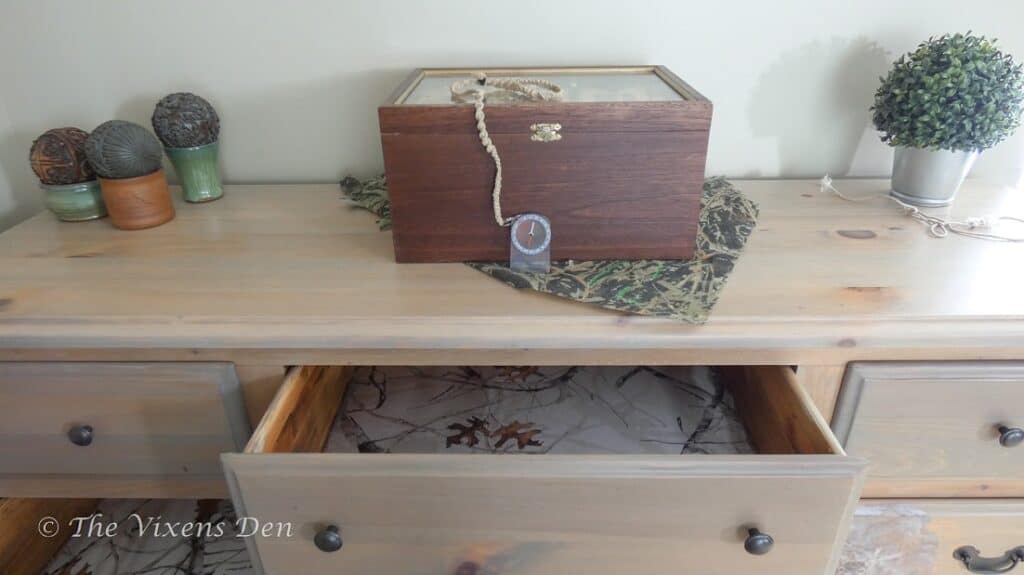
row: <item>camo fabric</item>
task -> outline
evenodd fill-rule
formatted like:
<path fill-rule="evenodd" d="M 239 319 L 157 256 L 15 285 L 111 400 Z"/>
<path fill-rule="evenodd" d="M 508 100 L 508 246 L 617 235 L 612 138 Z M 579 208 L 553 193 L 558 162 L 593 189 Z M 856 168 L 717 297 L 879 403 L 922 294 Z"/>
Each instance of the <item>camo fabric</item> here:
<path fill-rule="evenodd" d="M 355 369 L 323 453 L 480 453 L 503 454 L 744 454 L 753 452 L 722 372 L 706 367 L 528 366 L 374 366 Z"/>
<path fill-rule="evenodd" d="M 705 180 L 695 256 L 688 260 L 605 260 L 552 262 L 550 272 L 546 274 L 512 271 L 503 263 L 470 262 L 466 264 L 514 287 L 525 288 L 611 309 L 644 315 L 664 317 L 695 324 L 705 324 L 738 257 L 755 226 L 758 215 L 757 206 L 726 180 L 719 177 Z M 362 182 L 350 177 L 342 181 L 343 195 L 360 206 L 376 214 L 382 230 L 390 228 L 391 220 L 385 180 L 383 176 Z"/>
<path fill-rule="evenodd" d="M 391 229 L 392 223 L 389 198 L 384 175 L 364 181 L 362 181 L 350 176 L 344 178 L 340 183 L 342 191 L 342 197 L 350 200 L 359 206 L 371 212 L 377 216 L 377 224 L 382 231 Z"/>

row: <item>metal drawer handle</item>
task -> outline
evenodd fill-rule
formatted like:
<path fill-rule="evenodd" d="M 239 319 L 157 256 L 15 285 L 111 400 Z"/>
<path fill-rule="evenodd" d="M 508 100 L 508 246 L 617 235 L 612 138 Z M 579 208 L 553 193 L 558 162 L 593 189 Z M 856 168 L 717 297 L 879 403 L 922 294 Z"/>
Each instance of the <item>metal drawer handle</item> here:
<path fill-rule="evenodd" d="M 957 549 L 954 553 L 954 558 L 963 563 L 965 567 L 969 572 L 981 575 L 995 575 L 1009 572 L 1015 568 L 1019 563 L 1024 562 L 1024 546 L 1009 550 L 1003 556 L 991 558 L 982 557 L 979 550 L 972 546 L 964 546 Z"/>
<path fill-rule="evenodd" d="M 998 429 L 999 433 L 1000 433 L 999 442 L 1003 447 L 1015 447 L 1024 442 L 1024 429 L 1016 428 L 1011 428 L 1005 425 L 1001 425 Z"/>
<path fill-rule="evenodd" d="M 76 425 L 71 427 L 67 435 L 69 439 L 74 445 L 81 446 L 88 446 L 92 443 L 94 436 L 94 431 L 92 426 L 88 425 Z"/>
<path fill-rule="evenodd" d="M 744 543 L 744 548 L 749 554 L 756 555 L 763 555 L 771 551 L 774 545 L 774 539 L 769 535 L 761 532 L 755 528 L 751 528 L 748 532 L 748 536 Z"/>
<path fill-rule="evenodd" d="M 319 531 L 314 538 L 314 543 L 317 548 L 324 552 L 335 552 L 341 549 L 343 545 L 343 541 L 339 532 L 339 528 L 335 525 L 329 525 L 324 529 Z"/>

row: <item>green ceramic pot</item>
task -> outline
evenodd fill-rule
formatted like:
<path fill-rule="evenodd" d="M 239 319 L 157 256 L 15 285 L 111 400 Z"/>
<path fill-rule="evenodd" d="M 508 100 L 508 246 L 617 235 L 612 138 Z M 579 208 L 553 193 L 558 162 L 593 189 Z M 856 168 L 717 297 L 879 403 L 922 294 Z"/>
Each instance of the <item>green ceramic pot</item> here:
<path fill-rule="evenodd" d="M 40 184 L 45 193 L 45 203 L 48 209 L 56 215 L 61 221 L 83 221 L 101 218 L 107 216 L 107 210 L 102 197 L 100 185 L 96 179 L 84 182 L 64 185 L 52 185 Z"/>
<path fill-rule="evenodd" d="M 223 196 L 223 187 L 220 180 L 218 168 L 218 156 L 219 142 L 214 142 L 206 145 L 188 148 L 164 148 L 167 154 L 173 164 L 182 188 L 183 196 L 186 201 L 195 203 L 213 201 Z"/>

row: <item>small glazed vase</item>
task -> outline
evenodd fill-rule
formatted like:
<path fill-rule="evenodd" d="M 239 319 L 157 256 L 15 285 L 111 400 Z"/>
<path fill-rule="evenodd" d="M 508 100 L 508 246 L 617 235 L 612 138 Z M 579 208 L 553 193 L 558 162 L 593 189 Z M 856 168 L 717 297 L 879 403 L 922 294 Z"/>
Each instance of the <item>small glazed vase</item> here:
<path fill-rule="evenodd" d="M 96 179 L 83 182 L 61 185 L 54 185 L 40 184 L 45 193 L 45 203 L 48 209 L 56 215 L 60 220 L 70 222 L 91 220 L 105 217 L 107 212 L 101 192 L 100 185 Z"/>
<path fill-rule="evenodd" d="M 99 178 L 103 197 L 113 225 L 118 228 L 126 230 L 135 230 L 155 227 L 173 219 L 175 214 L 164 170 L 160 169 L 147 175 L 133 178 L 113 179 Z"/>
<path fill-rule="evenodd" d="M 173 164 L 181 184 L 183 196 L 186 201 L 196 203 L 212 201 L 220 198 L 223 194 L 223 187 L 220 180 L 218 168 L 218 161 L 219 141 L 201 146 L 186 148 L 177 148 L 165 147 L 165 151 Z"/>

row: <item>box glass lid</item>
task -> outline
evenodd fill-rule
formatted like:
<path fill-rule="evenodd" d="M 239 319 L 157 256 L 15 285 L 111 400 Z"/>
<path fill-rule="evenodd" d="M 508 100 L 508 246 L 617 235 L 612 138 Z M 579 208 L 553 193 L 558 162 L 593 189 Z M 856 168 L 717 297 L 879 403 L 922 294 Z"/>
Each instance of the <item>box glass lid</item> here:
<path fill-rule="evenodd" d="M 648 66 L 643 67 L 603 68 L 437 69 L 425 70 L 396 100 L 395 104 L 420 105 L 438 105 L 455 104 L 452 95 L 452 84 L 458 81 L 472 80 L 479 71 L 491 78 L 514 78 L 539 79 L 554 83 L 562 89 L 562 100 L 566 102 L 658 102 L 694 99 L 692 90 L 664 68 Z M 517 103 L 517 100 L 499 101 L 488 100 L 488 103 Z"/>

